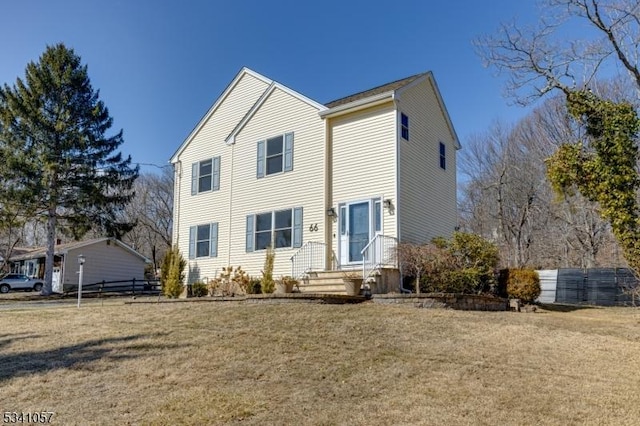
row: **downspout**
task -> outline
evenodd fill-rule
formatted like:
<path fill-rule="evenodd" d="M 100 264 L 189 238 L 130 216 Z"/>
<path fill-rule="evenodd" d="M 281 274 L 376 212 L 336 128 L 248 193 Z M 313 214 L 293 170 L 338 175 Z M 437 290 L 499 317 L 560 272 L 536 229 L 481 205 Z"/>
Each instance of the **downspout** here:
<path fill-rule="evenodd" d="M 182 183 L 181 179 L 182 175 L 182 164 L 181 159 L 175 163 L 174 168 L 174 216 L 174 234 L 172 239 L 174 246 L 179 246 L 180 228 L 180 198 L 181 192 L 180 190 Z"/>
<path fill-rule="evenodd" d="M 234 161 L 235 141 L 231 146 L 231 167 L 230 172 L 231 176 L 229 180 L 229 209 L 227 217 L 228 221 L 228 231 L 227 238 L 228 242 L 227 253 L 227 265 L 231 265 L 231 250 L 232 220 L 232 214 L 233 210 L 232 206 L 233 196 L 234 166 Z"/>
<path fill-rule="evenodd" d="M 332 142 L 329 122 L 330 118 L 324 118 L 325 143 L 324 178 L 324 196 L 323 211 L 325 226 L 325 270 L 333 270 L 333 240 L 332 236 L 333 234 L 334 218 L 326 214 L 327 209 L 333 207 L 333 165 Z"/>
<path fill-rule="evenodd" d="M 395 134 L 396 142 L 396 204 L 395 208 L 396 222 L 396 235 L 398 243 L 401 243 L 401 198 L 400 194 L 401 164 L 400 158 L 401 154 L 400 119 L 400 112 L 398 107 L 399 99 L 395 91 L 393 92 L 392 98 L 395 106 L 396 120 Z M 399 289 L 401 293 L 411 293 L 411 290 L 404 287 L 403 282 L 403 276 L 401 264 L 402 263 L 398 262 L 398 268 L 400 277 L 399 282 Z"/>

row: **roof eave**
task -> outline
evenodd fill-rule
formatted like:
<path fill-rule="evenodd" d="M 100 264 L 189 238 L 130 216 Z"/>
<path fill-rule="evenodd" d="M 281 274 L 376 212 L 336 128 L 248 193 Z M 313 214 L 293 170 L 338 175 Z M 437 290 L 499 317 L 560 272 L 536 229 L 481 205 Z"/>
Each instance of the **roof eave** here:
<path fill-rule="evenodd" d="M 232 131 L 224 141 L 229 145 L 234 144 L 237 136 L 261 107 L 269 96 L 277 89 L 281 90 L 293 97 L 317 109 L 321 113 L 327 109 L 327 107 L 317 102 L 282 84 L 275 81 L 273 81 L 270 85 L 243 118 Z"/>
<path fill-rule="evenodd" d="M 357 111 L 379 105 L 393 100 L 395 95 L 395 91 L 389 91 L 380 94 L 361 99 L 318 112 L 321 118 L 331 118 L 348 113 Z"/>
<path fill-rule="evenodd" d="M 248 74 L 270 85 L 274 81 L 246 67 L 243 67 L 220 95 L 209 109 L 199 121 L 175 152 L 169 160 L 171 164 L 175 164 L 183 152 L 191 141 L 217 109 L 223 101 L 229 94 L 245 74 Z"/>

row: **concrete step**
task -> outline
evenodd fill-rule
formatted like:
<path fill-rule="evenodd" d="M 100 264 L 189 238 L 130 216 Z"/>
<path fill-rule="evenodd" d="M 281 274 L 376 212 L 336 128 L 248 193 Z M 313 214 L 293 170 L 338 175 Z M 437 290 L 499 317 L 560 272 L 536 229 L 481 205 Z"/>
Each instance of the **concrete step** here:
<path fill-rule="evenodd" d="M 308 278 L 303 281 L 300 285 L 301 292 L 308 293 L 331 294 L 346 294 L 344 278 L 350 275 L 355 275 L 361 277 L 362 269 L 358 268 L 356 269 L 325 271 L 308 272 Z"/>
<path fill-rule="evenodd" d="M 346 295 L 346 292 L 344 284 L 337 285 L 327 284 L 309 284 L 307 285 L 300 285 L 300 289 L 301 293 L 329 294 L 335 294 Z"/>
<path fill-rule="evenodd" d="M 309 272 L 308 275 L 310 279 L 318 279 L 323 278 L 321 279 L 337 278 L 341 279 L 348 275 L 354 275 L 362 276 L 362 268 L 346 270 L 319 271 Z"/>
<path fill-rule="evenodd" d="M 343 275 L 330 274 L 326 275 L 322 272 L 321 276 L 311 276 L 302 283 L 301 282 L 300 288 L 301 292 L 310 293 L 337 294 L 346 294 L 343 278 Z"/>

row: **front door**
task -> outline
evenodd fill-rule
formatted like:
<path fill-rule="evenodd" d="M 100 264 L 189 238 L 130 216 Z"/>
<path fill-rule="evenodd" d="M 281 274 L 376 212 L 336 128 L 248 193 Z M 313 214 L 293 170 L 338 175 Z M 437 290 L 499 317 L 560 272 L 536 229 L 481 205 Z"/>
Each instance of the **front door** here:
<path fill-rule="evenodd" d="M 341 204 L 339 207 L 339 228 L 340 232 L 339 245 L 340 265 L 346 265 L 362 263 L 363 258 L 362 251 L 370 241 L 380 222 L 379 215 L 378 200 L 368 200 Z M 372 220 L 374 215 L 377 220 Z M 376 209 L 371 207 L 375 205 Z"/>
<path fill-rule="evenodd" d="M 61 279 L 61 268 L 59 267 L 54 267 L 53 269 L 52 282 L 52 291 L 58 293 L 63 293 L 62 283 L 60 277 Z"/>

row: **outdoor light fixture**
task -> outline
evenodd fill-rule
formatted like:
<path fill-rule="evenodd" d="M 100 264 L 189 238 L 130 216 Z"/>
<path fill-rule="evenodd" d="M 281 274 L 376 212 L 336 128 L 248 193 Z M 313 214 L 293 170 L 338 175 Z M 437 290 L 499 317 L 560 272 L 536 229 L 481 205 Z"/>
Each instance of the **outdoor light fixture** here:
<path fill-rule="evenodd" d="M 384 207 L 388 209 L 391 209 L 393 204 L 391 199 L 385 199 L 384 202 Z"/>
<path fill-rule="evenodd" d="M 326 214 L 330 217 L 335 217 L 337 216 L 336 211 L 333 207 L 330 207 L 330 208 L 326 210 Z"/>
<path fill-rule="evenodd" d="M 78 255 L 78 264 L 80 265 L 84 265 L 86 259 L 84 255 L 80 254 L 82 255 Z"/>

